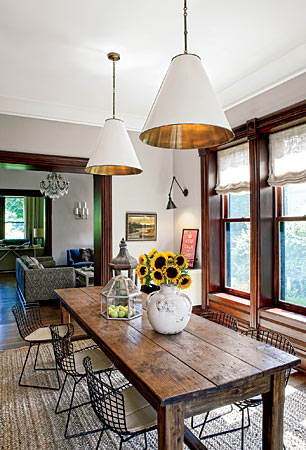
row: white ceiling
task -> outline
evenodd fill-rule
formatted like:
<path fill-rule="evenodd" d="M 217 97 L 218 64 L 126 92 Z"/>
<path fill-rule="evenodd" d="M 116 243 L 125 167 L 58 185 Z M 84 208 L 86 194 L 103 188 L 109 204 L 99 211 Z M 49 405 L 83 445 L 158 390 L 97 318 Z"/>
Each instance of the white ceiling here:
<path fill-rule="evenodd" d="M 0 113 L 52 119 L 97 125 L 102 125 L 105 119 L 111 115 L 112 67 L 106 56 L 109 51 L 121 52 L 121 61 L 117 63 L 118 117 L 124 119 L 129 129 L 141 129 L 162 80 L 172 57 L 183 51 L 182 16 L 183 0 L 128 1 L 82 0 L 0 0 Z M 189 51 L 200 55 L 223 106 L 227 110 L 258 94 L 306 72 L 306 0 L 258 0 L 251 4 L 243 0 L 189 0 Z"/>

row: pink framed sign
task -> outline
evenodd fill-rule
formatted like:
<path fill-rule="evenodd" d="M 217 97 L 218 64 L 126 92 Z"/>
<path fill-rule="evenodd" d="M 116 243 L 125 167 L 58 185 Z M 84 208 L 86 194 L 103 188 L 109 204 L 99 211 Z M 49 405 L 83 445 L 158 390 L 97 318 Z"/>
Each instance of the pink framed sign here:
<path fill-rule="evenodd" d="M 182 232 L 181 246 L 180 253 L 181 253 L 186 257 L 188 264 L 188 268 L 194 268 L 195 262 L 196 252 L 198 237 L 199 230 L 197 229 L 183 229 Z"/>

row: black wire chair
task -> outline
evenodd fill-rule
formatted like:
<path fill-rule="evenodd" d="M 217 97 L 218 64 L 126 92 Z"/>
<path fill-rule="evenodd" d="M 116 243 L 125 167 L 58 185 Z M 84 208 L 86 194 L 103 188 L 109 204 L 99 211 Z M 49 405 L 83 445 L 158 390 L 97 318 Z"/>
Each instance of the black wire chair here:
<path fill-rule="evenodd" d="M 216 323 L 233 330 L 238 332 L 238 324 L 237 319 L 233 316 L 227 313 L 221 312 L 213 312 L 205 311 L 200 314 L 202 318 L 204 318 Z"/>
<path fill-rule="evenodd" d="M 55 367 L 49 368 L 37 368 L 37 362 L 41 343 L 42 344 L 51 343 L 52 338 L 49 327 L 43 325 L 40 312 L 40 307 L 38 303 L 28 303 L 24 306 L 18 303 L 12 307 L 12 312 L 15 318 L 20 337 L 29 344 L 28 351 L 23 366 L 19 379 L 19 386 L 55 390 L 60 390 L 60 382 L 57 364 L 55 360 Z M 22 383 L 22 379 L 24 372 L 31 350 L 37 344 L 37 349 L 35 358 L 34 367 L 34 371 L 46 371 L 55 370 L 57 377 L 57 387 L 26 384 Z M 63 336 L 70 333 L 66 325 L 59 325 L 59 334 Z"/>
<path fill-rule="evenodd" d="M 217 312 L 205 311 L 200 314 L 200 316 L 210 321 L 214 322 L 232 330 L 236 332 L 238 331 L 238 324 L 237 319 L 233 316 L 227 313 L 221 312 Z M 209 419 L 210 410 L 205 415 L 204 421 L 200 423 L 195 425 L 194 421 L 194 417 L 191 418 L 191 426 L 193 430 L 201 426 L 201 430 L 199 435 L 201 439 L 204 428 L 206 424 L 223 416 L 230 413 L 234 409 L 231 404 L 229 411 L 218 415 L 216 417 Z"/>
<path fill-rule="evenodd" d="M 241 431 L 241 449 L 243 450 L 244 446 L 244 432 L 250 425 L 250 417 L 249 408 L 261 406 L 262 402 L 262 395 L 257 395 L 257 396 L 241 401 L 233 403 L 241 412 L 241 426 L 231 429 L 203 436 L 202 434 L 205 426 L 208 421 L 204 421 L 200 434 L 200 439 L 204 439 L 218 436 L 236 431 Z M 295 351 L 293 346 L 289 340 L 284 336 L 278 333 L 268 330 L 252 329 L 241 333 L 242 334 L 286 352 L 292 355 L 295 355 Z M 285 385 L 287 385 L 290 375 L 291 369 L 287 369 L 286 374 Z M 245 423 L 245 410 L 247 415 L 246 425 Z M 219 418 L 221 416 L 217 416 L 215 419 Z"/>
<path fill-rule="evenodd" d="M 93 433 L 101 430 L 93 430 L 81 432 L 74 434 L 68 434 L 68 429 L 72 410 L 90 403 L 90 400 L 74 406 L 73 404 L 76 388 L 82 380 L 86 377 L 86 373 L 82 363 L 83 359 L 87 356 L 90 356 L 94 362 L 94 373 L 99 374 L 104 373 L 108 378 L 111 385 L 112 385 L 111 376 L 112 371 L 115 369 L 112 363 L 97 345 L 88 346 L 76 351 L 75 351 L 68 335 L 63 337 L 60 336 L 60 331 L 58 325 L 50 325 L 50 329 L 52 337 L 52 341 L 56 362 L 65 374 L 64 382 L 62 386 L 55 410 L 55 414 L 60 414 L 68 411 L 65 430 L 65 438 L 69 439 Z M 69 407 L 65 409 L 59 410 L 59 406 L 68 376 L 72 377 L 73 383 L 73 387 Z M 67 324 L 71 336 L 73 333 L 73 324 Z"/>
<path fill-rule="evenodd" d="M 90 357 L 85 357 L 83 363 L 86 371 L 87 381 L 92 406 L 97 416 L 101 421 L 103 426 L 100 430 L 101 432 L 96 446 L 96 450 L 99 448 L 104 431 L 109 429 L 120 436 L 120 441 L 119 450 L 121 450 L 123 443 L 139 435 L 144 434 L 144 439 L 145 449 L 147 449 L 147 438 L 146 433 L 157 428 L 157 419 L 156 412 L 140 393 L 131 385 L 126 385 L 118 390 L 106 384 L 93 373 L 92 365 Z"/>

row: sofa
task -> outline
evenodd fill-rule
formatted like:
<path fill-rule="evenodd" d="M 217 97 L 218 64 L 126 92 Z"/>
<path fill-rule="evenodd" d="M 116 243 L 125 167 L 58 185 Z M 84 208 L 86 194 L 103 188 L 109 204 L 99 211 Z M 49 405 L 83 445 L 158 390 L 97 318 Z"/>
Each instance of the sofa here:
<path fill-rule="evenodd" d="M 93 249 L 88 249 L 83 248 L 79 249 L 68 249 L 67 252 L 67 265 L 70 266 L 77 268 L 94 264 L 93 255 Z"/>
<path fill-rule="evenodd" d="M 54 259 L 51 257 L 40 257 L 36 258 L 26 257 L 16 258 L 16 273 L 17 287 L 18 291 L 21 296 L 23 301 L 28 302 L 35 302 L 56 299 L 58 299 L 54 292 L 55 289 L 70 288 L 75 287 L 75 272 L 73 267 L 56 267 Z"/>

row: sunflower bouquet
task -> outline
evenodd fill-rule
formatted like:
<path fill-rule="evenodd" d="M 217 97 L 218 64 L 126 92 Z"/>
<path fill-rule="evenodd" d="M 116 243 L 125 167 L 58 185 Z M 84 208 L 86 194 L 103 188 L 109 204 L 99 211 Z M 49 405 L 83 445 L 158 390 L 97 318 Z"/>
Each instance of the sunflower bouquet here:
<path fill-rule="evenodd" d="M 180 289 L 186 289 L 191 285 L 192 280 L 187 271 L 188 265 L 186 258 L 183 254 L 175 254 L 170 251 L 166 252 L 159 252 L 154 248 L 147 254 L 143 254 L 139 256 L 139 264 L 136 269 L 136 273 L 140 280 L 142 285 L 150 285 L 152 280 L 158 287 L 162 284 L 171 285 L 175 285 Z"/>

